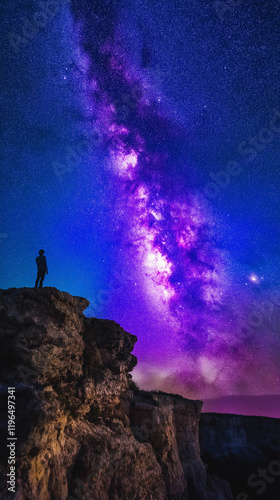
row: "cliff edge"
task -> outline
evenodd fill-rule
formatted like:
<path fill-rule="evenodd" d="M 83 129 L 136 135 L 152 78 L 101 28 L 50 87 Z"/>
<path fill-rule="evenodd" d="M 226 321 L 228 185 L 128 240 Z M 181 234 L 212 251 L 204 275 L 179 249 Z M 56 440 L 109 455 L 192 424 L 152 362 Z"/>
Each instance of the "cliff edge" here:
<path fill-rule="evenodd" d="M 201 415 L 200 424 L 200 436 L 201 458 L 208 464 L 210 473 L 218 474 L 229 482 L 236 500 L 280 500 L 280 419 L 265 417 L 236 415 L 232 414 L 205 413 Z"/>
<path fill-rule="evenodd" d="M 155 392 L 133 391 L 130 373 L 138 360 L 131 353 L 137 338 L 126 332 L 116 322 L 85 317 L 83 313 L 89 302 L 85 299 L 49 287 L 38 289 L 29 288 L 0 290 L 0 371 L 1 375 L 0 408 L 1 416 L 0 499 L 35 500 L 172 500 L 229 500 L 233 498 L 228 483 L 208 473 L 200 457 L 199 438 L 199 422 L 202 403 L 185 399 L 179 396 Z M 13 490 L 13 465 L 15 469 L 15 494 Z M 13 430 L 13 407 L 15 411 L 15 430 Z M 8 435 L 8 408 L 10 430 Z"/>

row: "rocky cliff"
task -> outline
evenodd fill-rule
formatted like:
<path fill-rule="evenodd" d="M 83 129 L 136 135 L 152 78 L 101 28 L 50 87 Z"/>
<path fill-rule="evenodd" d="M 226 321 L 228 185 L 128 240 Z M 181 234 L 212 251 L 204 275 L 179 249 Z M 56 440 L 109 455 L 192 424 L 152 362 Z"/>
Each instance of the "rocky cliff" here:
<path fill-rule="evenodd" d="M 251 416 L 244 416 L 228 414 L 209 414 L 201 414 L 200 427 L 200 442 L 202 459 L 208 464 L 210 473 L 218 474 L 230 483 L 236 500 L 279 500 L 280 496 L 280 419 Z"/>
<path fill-rule="evenodd" d="M 225 500 L 233 498 L 229 486 L 225 481 L 209 475 L 200 457 L 198 433 L 202 402 L 186 400 L 180 396 L 131 390 L 132 385 L 130 372 L 136 364 L 136 359 L 131 353 L 137 338 L 124 331 L 116 322 L 84 317 L 83 313 L 89 301 L 52 288 L 33 289 L 23 288 L 0 291 L 1 331 L 0 335 L 1 415 L 0 499 L 35 500 L 142 500 L 184 500 Z M 13 401 L 15 401 L 15 440 L 13 436 Z M 8 436 L 8 408 L 10 412 L 10 433 Z M 14 469 L 16 485 L 13 489 Z"/>
<path fill-rule="evenodd" d="M 83 312 L 89 303 L 86 299 L 69 295 L 54 288 L 31 289 L 27 288 L 18 289 L 0 290 L 0 323 L 1 423 L 0 432 L 1 442 L 0 499 L 35 500 L 72 500 L 76 499 L 107 500 L 161 500 L 165 499 L 208 500 L 226 500 L 232 498 L 229 486 L 225 481 L 209 475 L 200 457 L 198 432 L 202 402 L 186 400 L 180 396 L 131 390 L 131 372 L 137 361 L 131 353 L 137 338 L 124 331 L 116 322 L 84 317 Z M 13 416 L 15 400 L 15 441 L 13 435 Z M 7 412 L 10 408 L 10 432 L 9 436 Z M 16 485 L 13 489 L 13 470 L 15 466 Z"/>
<path fill-rule="evenodd" d="M 280 420 L 267 418 L 214 414 L 201 414 L 202 402 L 185 399 L 177 395 L 137 390 L 132 383 L 130 373 L 137 361 L 131 353 L 137 338 L 124 331 L 116 322 L 84 317 L 83 312 L 88 305 L 88 300 L 51 288 L 35 289 L 22 289 L 0 290 L 0 498 L 22 500 L 203 500 L 233 500 L 230 485 L 236 500 L 279 500 L 280 493 Z"/>

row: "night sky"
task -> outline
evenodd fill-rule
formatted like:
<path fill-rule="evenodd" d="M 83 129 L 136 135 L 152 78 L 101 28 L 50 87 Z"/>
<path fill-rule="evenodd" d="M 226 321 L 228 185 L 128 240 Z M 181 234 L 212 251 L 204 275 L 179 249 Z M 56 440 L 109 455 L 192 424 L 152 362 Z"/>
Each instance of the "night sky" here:
<path fill-rule="evenodd" d="M 280 185 L 280 1 L 132 0 L 2 0 L 0 30 L 1 50 L 0 103 L 1 165 L 0 288 L 34 287 L 36 275 L 35 258 L 41 248 L 45 249 L 49 270 L 44 284 L 88 298 L 91 303 L 85 315 L 111 319 L 139 338 L 134 351 L 139 361 L 132 378 L 143 388 L 175 392 L 191 398 L 206 400 L 204 410 L 280 416 Z"/>

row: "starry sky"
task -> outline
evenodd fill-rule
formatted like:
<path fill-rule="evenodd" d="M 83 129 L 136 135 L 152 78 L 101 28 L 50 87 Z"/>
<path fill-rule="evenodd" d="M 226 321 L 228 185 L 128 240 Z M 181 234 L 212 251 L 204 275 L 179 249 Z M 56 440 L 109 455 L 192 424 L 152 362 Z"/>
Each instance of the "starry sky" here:
<path fill-rule="evenodd" d="M 277 0 L 235 2 L 202 0 L 83 0 L 3 0 L 0 23 L 1 65 L 0 88 L 1 179 L 0 288 L 33 287 L 36 275 L 35 258 L 41 248 L 45 248 L 49 270 L 44 284 L 88 298 L 91 303 L 85 315 L 113 319 L 139 338 L 134 351 L 139 361 L 132 375 L 140 387 L 178 393 L 190 398 L 203 399 L 205 411 L 224 411 L 280 417 L 280 259 L 279 240 L 280 69 L 279 4 Z"/>

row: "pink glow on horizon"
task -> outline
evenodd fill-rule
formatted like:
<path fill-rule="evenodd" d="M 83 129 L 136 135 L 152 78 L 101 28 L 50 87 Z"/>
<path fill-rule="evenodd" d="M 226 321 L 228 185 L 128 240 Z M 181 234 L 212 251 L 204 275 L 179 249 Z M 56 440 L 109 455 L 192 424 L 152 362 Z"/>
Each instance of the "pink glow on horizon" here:
<path fill-rule="evenodd" d="M 276 394 L 269 394 L 264 396 L 255 396 L 245 395 L 227 396 L 206 400 L 204 401 L 202 410 L 204 413 L 208 412 L 223 413 L 257 416 L 264 416 L 272 418 L 280 418 L 280 396 Z"/>

